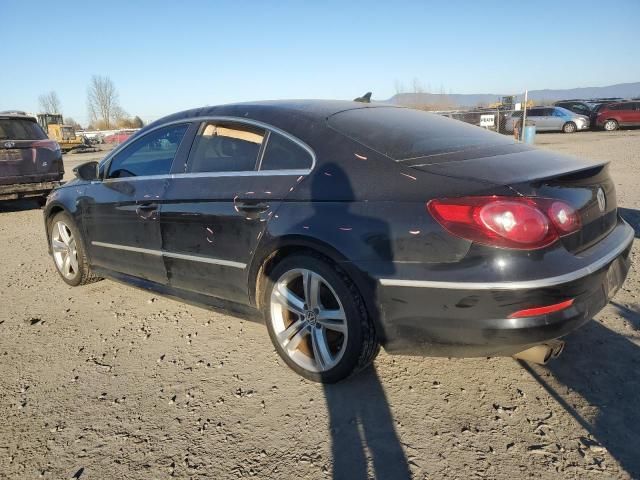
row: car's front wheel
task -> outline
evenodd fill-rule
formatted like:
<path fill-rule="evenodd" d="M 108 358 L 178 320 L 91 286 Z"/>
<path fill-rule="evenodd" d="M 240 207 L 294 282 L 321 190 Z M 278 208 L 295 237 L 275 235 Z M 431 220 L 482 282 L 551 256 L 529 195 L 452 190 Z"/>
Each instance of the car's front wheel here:
<path fill-rule="evenodd" d="M 617 130 L 619 126 L 617 121 L 613 119 L 606 120 L 603 126 L 605 131 L 613 131 Z"/>
<path fill-rule="evenodd" d="M 262 304 L 270 337 L 278 353 L 291 369 L 307 379 L 325 383 L 337 382 L 365 368 L 373 361 L 379 350 L 379 345 L 373 324 L 369 318 L 361 297 L 354 285 L 342 271 L 322 258 L 314 255 L 296 255 L 283 259 L 268 275 Z"/>
<path fill-rule="evenodd" d="M 54 216 L 50 223 L 49 234 L 49 239 L 55 266 L 62 279 L 68 284 L 72 286 L 76 286 L 93 282 L 101 279 L 92 273 L 86 255 L 81 236 L 72 219 L 66 212 L 60 212 Z"/>
<path fill-rule="evenodd" d="M 563 132 L 566 133 L 574 133 L 577 129 L 577 127 L 575 123 L 573 122 L 568 122 L 564 124 L 563 128 Z"/>

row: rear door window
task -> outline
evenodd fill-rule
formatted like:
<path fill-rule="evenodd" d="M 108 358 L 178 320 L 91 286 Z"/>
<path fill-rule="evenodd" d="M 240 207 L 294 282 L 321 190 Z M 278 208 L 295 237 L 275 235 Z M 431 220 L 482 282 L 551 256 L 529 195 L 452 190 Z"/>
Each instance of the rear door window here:
<path fill-rule="evenodd" d="M 260 171 L 281 170 L 305 170 L 312 168 L 313 159 L 309 151 L 297 143 L 275 132 L 270 132 L 260 166 Z"/>
<path fill-rule="evenodd" d="M 255 171 L 266 134 L 265 130 L 254 126 L 237 123 L 219 122 L 208 122 L 202 125 L 193 145 L 187 167 L 187 172 L 194 173 L 217 172 L 240 172 Z"/>
<path fill-rule="evenodd" d="M 164 127 L 149 133 L 134 141 L 111 160 L 108 173 L 106 178 L 117 178 L 159 175 L 165 175 L 170 173 L 173 161 L 183 138 L 190 124 L 180 124 Z"/>
<path fill-rule="evenodd" d="M 42 140 L 48 137 L 37 122 L 24 119 L 14 119 L 0 118 L 0 140 Z"/>

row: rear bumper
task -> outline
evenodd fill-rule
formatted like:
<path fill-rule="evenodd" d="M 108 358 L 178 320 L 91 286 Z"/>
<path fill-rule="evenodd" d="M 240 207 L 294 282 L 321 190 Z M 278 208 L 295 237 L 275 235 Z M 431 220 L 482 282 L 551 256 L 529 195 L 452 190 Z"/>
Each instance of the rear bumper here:
<path fill-rule="evenodd" d="M 0 185 L 0 200 L 9 200 L 35 196 L 39 196 L 47 194 L 52 190 L 62 185 L 63 181 L 49 181 L 45 182 L 21 183 L 6 185 Z"/>
<path fill-rule="evenodd" d="M 548 340 L 561 337 L 581 326 L 601 310 L 624 282 L 630 265 L 629 255 L 634 235 L 633 229 L 622 221 L 608 237 L 616 245 L 601 245 L 599 249 L 608 252 L 584 267 L 561 275 L 520 282 L 498 282 L 491 284 L 479 282 L 446 282 L 390 279 L 381 279 L 378 292 L 385 349 L 391 353 L 457 357 L 508 356 Z M 509 318 L 510 314 L 523 309 L 554 304 L 574 298 L 573 306 L 559 312 L 527 318 Z"/>

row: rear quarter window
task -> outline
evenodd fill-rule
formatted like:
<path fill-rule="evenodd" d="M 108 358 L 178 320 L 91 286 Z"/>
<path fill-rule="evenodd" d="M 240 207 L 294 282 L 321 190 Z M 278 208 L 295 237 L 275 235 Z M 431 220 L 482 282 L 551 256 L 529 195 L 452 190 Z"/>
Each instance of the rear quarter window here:
<path fill-rule="evenodd" d="M 271 132 L 269 136 L 260 167 L 260 171 L 269 170 L 296 170 L 309 169 L 312 167 L 313 159 L 311 155 L 307 150 L 297 143 L 277 133 Z"/>
<path fill-rule="evenodd" d="M 358 108 L 337 113 L 329 117 L 327 121 L 330 127 L 352 139 L 394 160 L 403 160 L 484 147 L 515 144 L 512 139 L 463 122 L 413 109 L 392 107 L 370 107 L 368 108 Z"/>
<path fill-rule="evenodd" d="M 0 118 L 0 140 L 42 140 L 47 138 L 47 136 L 39 125 L 34 121 L 22 119 L 7 119 Z"/>

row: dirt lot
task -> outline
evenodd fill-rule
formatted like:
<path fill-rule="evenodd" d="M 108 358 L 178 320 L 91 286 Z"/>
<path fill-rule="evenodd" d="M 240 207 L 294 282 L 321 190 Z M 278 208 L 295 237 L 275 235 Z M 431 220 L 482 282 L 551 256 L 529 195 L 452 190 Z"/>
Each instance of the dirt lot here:
<path fill-rule="evenodd" d="M 72 289 L 61 282 L 47 253 L 40 210 L 26 201 L 0 205 L 0 478 L 101 479 L 140 478 L 236 478 L 240 477 L 325 479 L 484 478 L 640 478 L 640 325 L 638 240 L 632 254 L 635 268 L 620 293 L 595 320 L 569 337 L 565 355 L 546 367 L 524 365 L 510 358 L 476 359 L 436 359 L 380 355 L 373 369 L 348 382 L 324 388 L 298 378 L 277 359 L 264 326 L 159 297 L 109 281 Z M 545 134 L 536 139 L 543 148 L 611 161 L 621 205 L 640 233 L 640 130 L 613 133 Z M 68 166 L 83 161 L 83 154 L 68 156 Z"/>

